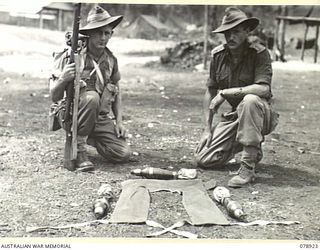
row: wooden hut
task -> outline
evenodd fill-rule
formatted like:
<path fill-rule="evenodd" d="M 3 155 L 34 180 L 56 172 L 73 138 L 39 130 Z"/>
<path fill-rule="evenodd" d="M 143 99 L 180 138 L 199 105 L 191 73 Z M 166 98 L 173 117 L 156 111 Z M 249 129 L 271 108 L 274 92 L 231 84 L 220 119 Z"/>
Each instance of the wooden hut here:
<path fill-rule="evenodd" d="M 69 15 L 71 19 L 74 8 L 74 4 L 72 3 L 57 2 L 53 2 L 43 7 L 42 8 L 38 13 L 40 16 L 40 23 L 39 21 L 40 28 L 43 28 L 43 18 L 42 18 L 44 14 L 54 15 L 56 18 L 57 22 L 56 26 L 57 30 L 62 31 L 66 28 L 64 24 L 69 22 L 68 17 Z"/>
<path fill-rule="evenodd" d="M 307 36 L 309 29 L 309 27 L 314 26 L 316 27 L 316 32 L 314 46 L 314 63 L 317 63 L 318 50 L 319 50 L 318 42 L 319 34 L 320 18 L 312 17 L 290 16 L 278 16 L 277 18 L 276 16 L 277 24 L 275 35 L 275 48 L 278 52 L 279 50 L 280 58 L 284 59 L 285 55 L 285 49 L 284 43 L 285 43 L 284 39 L 286 30 L 285 27 L 286 24 L 304 24 L 305 29 L 301 47 L 301 60 L 304 60 L 304 55 L 306 46 Z"/>

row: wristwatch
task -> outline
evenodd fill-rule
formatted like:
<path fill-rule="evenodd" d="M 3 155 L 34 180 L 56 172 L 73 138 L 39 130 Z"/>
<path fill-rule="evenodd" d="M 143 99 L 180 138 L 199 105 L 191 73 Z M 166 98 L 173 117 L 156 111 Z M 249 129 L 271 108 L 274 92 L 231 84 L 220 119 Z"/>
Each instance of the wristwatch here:
<path fill-rule="evenodd" d="M 222 89 L 219 93 L 223 98 L 225 98 L 225 94 L 224 96 L 223 91 Z"/>

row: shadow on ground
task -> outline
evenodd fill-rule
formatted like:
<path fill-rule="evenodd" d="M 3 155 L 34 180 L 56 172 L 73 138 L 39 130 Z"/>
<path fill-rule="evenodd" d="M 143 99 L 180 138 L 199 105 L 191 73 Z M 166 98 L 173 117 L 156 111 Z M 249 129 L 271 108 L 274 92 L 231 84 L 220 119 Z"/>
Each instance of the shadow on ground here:
<path fill-rule="evenodd" d="M 319 181 L 320 177 L 318 176 L 302 170 L 294 168 L 287 168 L 279 165 L 259 164 L 258 172 L 257 175 L 258 175 L 257 182 L 267 185 L 272 186 L 278 187 L 287 186 L 295 187 L 316 186 L 320 185 Z"/>

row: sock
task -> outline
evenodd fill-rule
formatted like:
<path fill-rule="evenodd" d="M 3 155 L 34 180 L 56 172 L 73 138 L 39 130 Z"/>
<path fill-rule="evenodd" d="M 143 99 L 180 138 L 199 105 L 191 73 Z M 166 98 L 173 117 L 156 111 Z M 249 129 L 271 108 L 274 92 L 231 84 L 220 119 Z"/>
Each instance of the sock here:
<path fill-rule="evenodd" d="M 243 146 L 243 149 L 241 158 L 241 162 L 245 164 L 247 168 L 252 170 L 255 168 L 257 159 L 258 152 L 258 148 L 254 146 Z"/>

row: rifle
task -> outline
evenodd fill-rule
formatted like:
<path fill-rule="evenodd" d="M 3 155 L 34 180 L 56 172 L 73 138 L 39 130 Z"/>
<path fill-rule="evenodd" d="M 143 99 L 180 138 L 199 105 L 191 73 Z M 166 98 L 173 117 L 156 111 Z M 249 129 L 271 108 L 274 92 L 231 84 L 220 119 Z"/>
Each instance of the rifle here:
<path fill-rule="evenodd" d="M 65 124 L 66 132 L 66 137 L 64 153 L 64 167 L 71 171 L 74 171 L 76 166 L 77 150 L 77 143 L 78 113 L 78 109 L 80 89 L 80 75 L 79 68 L 80 60 L 78 52 L 79 28 L 80 22 L 80 18 L 81 2 L 75 5 L 74 16 L 73 29 L 72 33 L 71 48 L 70 63 L 75 63 L 76 71 L 75 79 L 73 83 L 68 84 L 66 92 L 66 107 L 64 120 Z"/>

